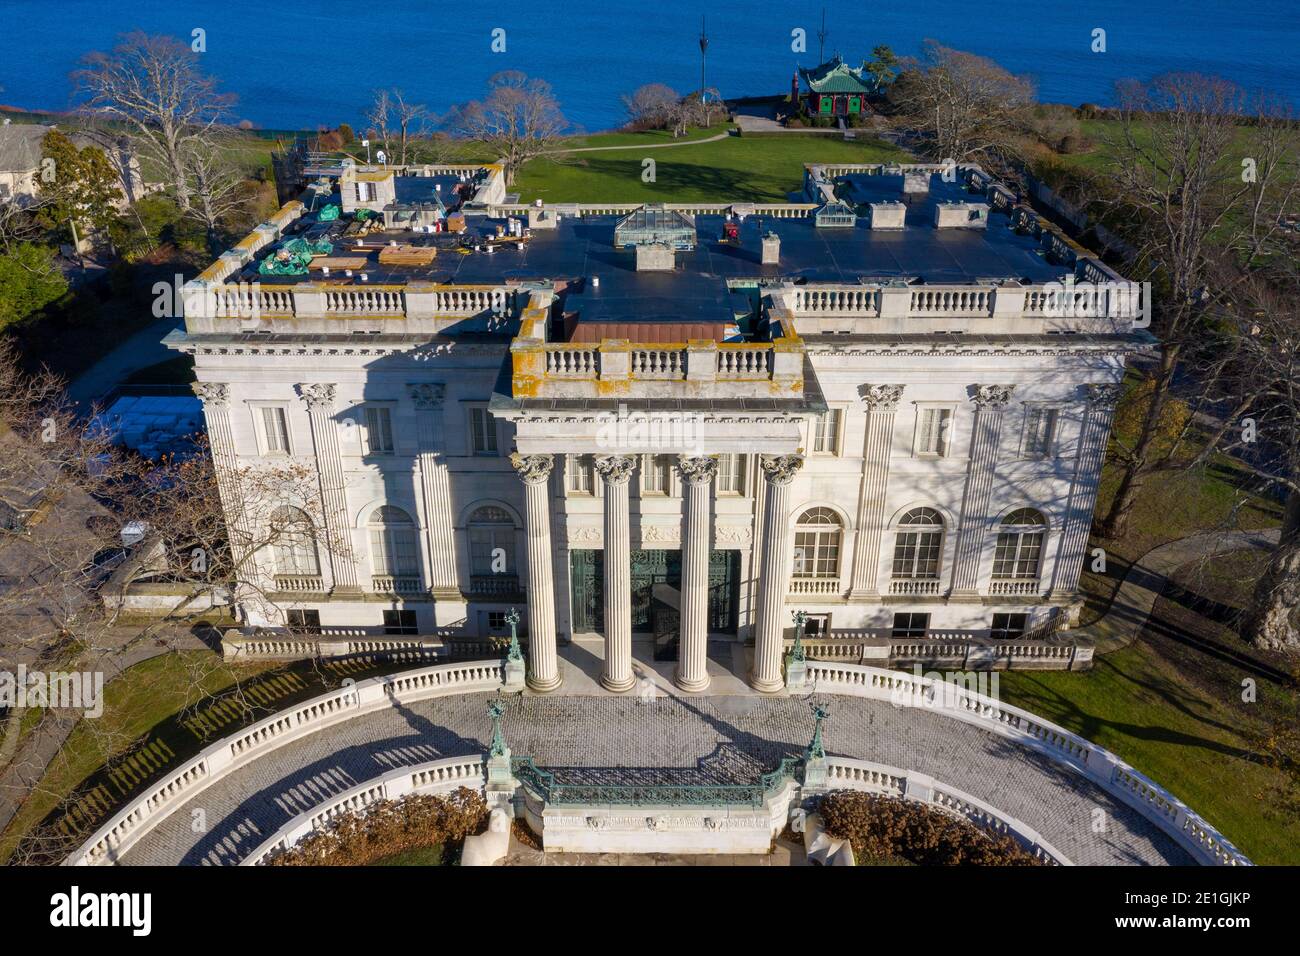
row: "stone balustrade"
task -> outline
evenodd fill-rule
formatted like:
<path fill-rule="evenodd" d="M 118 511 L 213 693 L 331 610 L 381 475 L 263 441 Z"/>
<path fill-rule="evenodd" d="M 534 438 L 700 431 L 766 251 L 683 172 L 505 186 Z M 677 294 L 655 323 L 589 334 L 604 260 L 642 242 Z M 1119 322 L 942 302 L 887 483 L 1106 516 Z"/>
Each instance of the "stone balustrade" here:
<path fill-rule="evenodd" d="M 1024 745 L 1087 777 L 1161 829 L 1200 862 L 1209 865 L 1251 865 L 1248 858 L 1212 826 L 1181 801 L 1110 752 L 1069 731 L 1021 709 L 951 683 L 863 665 L 810 661 L 807 666 L 808 687 L 815 693 L 844 694 L 891 702 L 894 706 L 922 708 L 968 723 Z"/>
<path fill-rule="evenodd" d="M 211 745 L 143 792 L 104 824 L 65 861 L 65 865 L 99 865 L 112 863 L 177 807 L 231 772 L 293 741 L 359 715 L 403 703 L 449 694 L 487 692 L 504 685 L 504 664 L 498 659 L 441 665 L 365 680 L 281 711 Z"/>
<path fill-rule="evenodd" d="M 253 282 L 241 283 L 196 280 L 186 283 L 182 292 L 187 331 L 198 333 L 230 332 L 261 328 L 270 331 L 291 327 L 296 331 L 350 332 L 355 321 L 383 320 L 375 329 L 394 332 L 419 331 L 434 333 L 453 327 L 470 329 L 489 330 L 511 331 L 530 290 L 515 285 L 442 285 L 418 280 L 399 284 L 365 283 L 354 277 L 347 286 L 307 280 L 290 284 Z"/>
<path fill-rule="evenodd" d="M 1069 859 L 1033 829 L 1018 819 L 957 788 L 941 782 L 928 775 L 862 760 L 837 757 L 827 757 L 827 790 L 853 790 L 916 801 L 966 820 L 986 831 L 1011 837 L 1036 858 L 1053 865 L 1073 865 Z"/>
<path fill-rule="evenodd" d="M 721 343 L 707 339 L 647 346 L 606 338 L 597 345 L 547 341 L 547 309 L 531 304 L 523 312 L 518 333 L 512 342 L 513 394 L 518 397 L 587 398 L 619 396 L 648 398 L 693 397 L 796 397 L 803 392 L 804 347 L 791 317 L 783 311 L 774 314 L 774 339 L 769 342 Z"/>
<path fill-rule="evenodd" d="M 479 755 L 436 760 L 390 771 L 377 778 L 364 782 L 293 818 L 240 862 L 241 867 L 261 865 L 269 856 L 291 848 L 312 832 L 322 829 L 332 820 L 342 815 L 366 810 L 377 802 L 398 800 L 411 795 L 432 795 L 449 793 L 462 787 L 481 791 L 485 784 L 484 758 Z"/>

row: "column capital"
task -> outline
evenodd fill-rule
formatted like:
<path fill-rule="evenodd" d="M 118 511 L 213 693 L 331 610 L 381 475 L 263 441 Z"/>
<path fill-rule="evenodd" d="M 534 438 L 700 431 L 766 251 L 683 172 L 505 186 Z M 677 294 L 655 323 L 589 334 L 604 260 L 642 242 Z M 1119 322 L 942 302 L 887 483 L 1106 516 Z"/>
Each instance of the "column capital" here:
<path fill-rule="evenodd" d="M 980 409 L 1000 410 L 1010 401 L 1015 385 L 981 385 L 977 384 L 972 386 L 971 401 Z"/>
<path fill-rule="evenodd" d="M 895 410 L 904 390 L 904 386 L 900 384 L 878 384 L 860 386 L 859 393 L 868 410 L 891 411 Z"/>
<path fill-rule="evenodd" d="M 612 455 L 595 457 L 594 467 L 606 484 L 613 485 L 622 485 L 627 483 L 631 476 L 635 463 L 634 458 L 627 456 Z"/>
<path fill-rule="evenodd" d="M 1122 390 L 1120 386 L 1115 384 L 1088 384 L 1084 385 L 1085 393 L 1085 400 L 1090 409 L 1099 410 L 1113 408 L 1118 401 Z"/>
<path fill-rule="evenodd" d="M 716 458 L 705 456 L 687 456 L 683 455 L 678 457 L 678 467 L 684 482 L 695 485 L 707 484 L 713 480 L 717 472 L 718 464 Z"/>
<path fill-rule="evenodd" d="M 191 387 L 194 393 L 205 405 L 220 406 L 227 405 L 229 398 L 229 386 L 223 383 L 203 382 L 194 382 Z"/>
<path fill-rule="evenodd" d="M 296 389 L 300 397 L 310 409 L 330 409 L 335 401 L 336 386 L 331 383 L 303 383 L 297 385 Z"/>
<path fill-rule="evenodd" d="M 765 474 L 768 483 L 776 485 L 788 485 L 802 466 L 804 461 L 803 456 L 797 455 L 774 456 L 770 455 L 760 455 L 760 464 Z"/>
<path fill-rule="evenodd" d="M 432 410 L 440 408 L 443 403 L 445 391 L 445 385 L 438 383 L 408 383 L 408 391 L 417 409 L 424 410 Z"/>
<path fill-rule="evenodd" d="M 541 484 L 548 480 L 554 464 L 554 456 L 546 454 L 522 455 L 514 452 L 510 457 L 511 463 L 526 484 Z"/>

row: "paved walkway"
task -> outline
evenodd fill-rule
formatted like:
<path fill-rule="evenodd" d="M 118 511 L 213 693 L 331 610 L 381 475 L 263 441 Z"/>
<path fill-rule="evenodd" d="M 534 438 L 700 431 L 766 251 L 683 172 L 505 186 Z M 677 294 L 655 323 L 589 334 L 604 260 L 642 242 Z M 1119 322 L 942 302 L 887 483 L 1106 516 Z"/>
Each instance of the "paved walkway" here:
<path fill-rule="evenodd" d="M 1097 654 L 1109 653 L 1131 644 L 1145 627 L 1156 601 L 1164 589 L 1168 576 L 1184 565 L 1220 554 L 1249 548 L 1266 549 L 1276 545 L 1280 533 L 1277 528 L 1254 531 L 1212 532 L 1191 536 L 1154 548 L 1132 565 L 1106 613 L 1095 622 L 1068 632 L 1071 636 L 1087 638 L 1095 643 Z"/>
<path fill-rule="evenodd" d="M 730 133 L 725 131 L 722 133 L 698 139 L 688 139 L 678 142 L 651 144 L 637 144 L 548 150 L 544 155 L 552 155 L 599 151 L 634 150 L 669 148 L 683 147 L 718 141 L 729 138 Z"/>
<path fill-rule="evenodd" d="M 123 856 L 127 865 L 235 864 L 294 816 L 351 787 L 395 767 L 485 751 L 491 730 L 485 707 L 493 695 L 477 694 L 435 699 L 365 715 L 286 746 L 237 771 L 182 804 Z M 812 724 L 806 701 L 786 697 L 730 696 L 683 698 L 661 694 L 646 703 L 634 693 L 622 696 L 521 696 L 510 699 L 505 720 L 507 740 L 516 755 L 528 755 L 570 780 L 665 780 L 683 783 L 751 782 L 806 746 Z M 1029 750 L 983 730 L 927 711 L 896 709 L 885 702 L 833 697 L 826 733 L 827 752 L 930 774 L 1024 820 L 1078 864 L 1189 864 L 1191 859 L 1160 831 L 1081 776 Z M 1094 832 L 1095 810 L 1104 810 L 1105 832 Z M 206 824 L 206 832 L 194 833 L 195 820 Z"/>

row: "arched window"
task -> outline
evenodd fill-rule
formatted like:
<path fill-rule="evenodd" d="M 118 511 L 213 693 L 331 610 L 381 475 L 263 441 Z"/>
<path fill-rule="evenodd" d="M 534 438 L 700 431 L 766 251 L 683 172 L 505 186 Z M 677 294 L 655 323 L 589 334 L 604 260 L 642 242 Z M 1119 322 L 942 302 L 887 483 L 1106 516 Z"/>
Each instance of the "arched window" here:
<path fill-rule="evenodd" d="M 275 574 L 289 576 L 318 576 L 321 572 L 313 524 L 307 514 L 299 509 L 282 505 L 271 514 L 270 533 L 273 547 Z"/>
<path fill-rule="evenodd" d="M 1046 528 L 1046 523 L 1041 513 L 1032 509 L 1019 509 L 1010 513 L 1002 520 L 997 540 L 993 572 L 993 579 L 1037 580 Z"/>
<path fill-rule="evenodd" d="M 893 578 L 938 579 L 944 524 L 942 516 L 933 509 L 921 507 L 907 512 L 899 522 L 896 535 L 892 571 Z"/>
<path fill-rule="evenodd" d="M 838 578 L 842 535 L 842 526 L 838 515 L 832 509 L 817 507 L 804 512 L 799 518 L 796 525 L 793 578 Z"/>
<path fill-rule="evenodd" d="M 515 562 L 515 528 L 512 516 L 504 509 L 498 506 L 485 506 L 477 509 L 470 516 L 468 525 L 471 565 L 471 574 L 476 577 L 485 576 L 516 575 Z"/>
<path fill-rule="evenodd" d="M 420 571 L 416 527 L 408 514 L 401 509 L 391 506 L 382 506 L 373 512 L 368 523 L 374 572 L 378 576 L 418 577 Z"/>

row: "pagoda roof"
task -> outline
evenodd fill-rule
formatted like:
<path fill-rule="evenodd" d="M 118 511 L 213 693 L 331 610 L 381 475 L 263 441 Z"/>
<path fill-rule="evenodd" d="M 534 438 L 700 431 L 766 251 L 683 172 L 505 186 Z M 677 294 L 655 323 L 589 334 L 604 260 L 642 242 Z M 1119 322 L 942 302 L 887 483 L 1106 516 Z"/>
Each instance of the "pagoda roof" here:
<path fill-rule="evenodd" d="M 804 82 L 813 93 L 832 93 L 869 94 L 875 89 L 874 83 L 869 79 L 864 78 L 862 68 L 855 69 L 848 66 L 838 53 L 832 59 L 812 69 L 799 68 L 799 73 Z"/>

